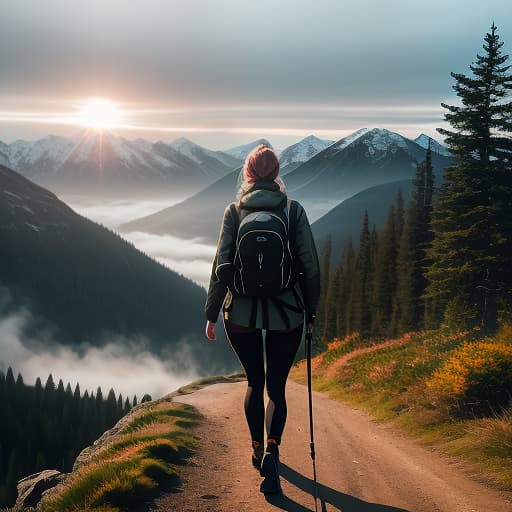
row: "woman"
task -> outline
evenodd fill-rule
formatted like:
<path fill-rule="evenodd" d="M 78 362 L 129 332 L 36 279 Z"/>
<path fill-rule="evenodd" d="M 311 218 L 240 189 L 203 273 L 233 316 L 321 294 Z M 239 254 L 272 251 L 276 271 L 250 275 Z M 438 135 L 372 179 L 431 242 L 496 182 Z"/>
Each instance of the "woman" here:
<path fill-rule="evenodd" d="M 226 207 L 213 263 L 205 309 L 207 319 L 206 332 L 208 339 L 215 340 L 215 323 L 222 307 L 224 326 L 227 338 L 245 371 L 248 383 L 244 406 L 246 418 L 252 440 L 252 463 L 265 478 L 261 486 L 261 492 L 281 492 L 278 468 L 280 443 L 286 420 L 287 408 L 285 397 L 286 380 L 302 338 L 305 313 L 308 329 L 312 329 L 320 292 L 319 266 L 317 253 L 310 226 L 304 209 L 298 202 L 292 207 L 283 182 L 279 175 L 279 163 L 273 149 L 261 143 L 248 154 L 243 167 L 243 181 L 237 195 L 237 200 Z M 275 211 L 281 204 L 284 215 L 289 215 L 289 237 L 293 259 L 293 268 L 300 271 L 295 283 L 268 301 L 232 293 L 233 273 L 227 272 L 230 266 L 234 268 L 234 254 L 241 209 Z M 265 412 L 263 394 L 266 383 L 269 401 Z M 265 372 L 262 329 L 265 329 L 266 374 Z M 264 454 L 264 425 L 267 433 L 267 446 Z"/>

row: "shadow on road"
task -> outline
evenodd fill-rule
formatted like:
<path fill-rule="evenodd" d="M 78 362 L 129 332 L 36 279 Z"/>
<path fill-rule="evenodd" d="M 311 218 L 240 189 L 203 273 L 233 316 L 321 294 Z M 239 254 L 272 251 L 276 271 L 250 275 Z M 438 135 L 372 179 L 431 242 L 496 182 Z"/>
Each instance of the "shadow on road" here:
<path fill-rule="evenodd" d="M 326 512 L 326 502 L 344 512 L 408 512 L 407 510 L 386 505 L 374 503 L 370 503 L 328 487 L 319 483 L 318 484 L 319 508 L 322 512 Z M 285 464 L 280 463 L 280 471 L 281 477 L 305 492 L 311 494 L 311 499 L 313 504 L 314 488 L 314 481 L 302 475 Z M 310 512 L 314 508 L 307 508 L 284 495 L 266 495 L 266 500 L 277 508 L 291 512 Z"/>

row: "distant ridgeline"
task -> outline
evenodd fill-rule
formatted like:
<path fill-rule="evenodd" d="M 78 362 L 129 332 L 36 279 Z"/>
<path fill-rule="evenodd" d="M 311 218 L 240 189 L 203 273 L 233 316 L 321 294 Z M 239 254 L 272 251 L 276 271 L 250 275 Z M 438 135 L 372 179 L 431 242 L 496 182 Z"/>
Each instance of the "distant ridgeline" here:
<path fill-rule="evenodd" d="M 61 379 L 56 387 L 51 373 L 43 387 L 39 377 L 34 386 L 25 384 L 20 373 L 15 380 L 11 367 L 6 373 L 0 372 L 0 407 L 2 411 L 2 420 L 0 424 L 0 507 L 12 506 L 16 499 L 16 484 L 23 477 L 45 469 L 56 469 L 63 472 L 71 470 L 75 459 L 82 449 L 88 446 L 106 430 L 110 428 L 137 403 L 137 397 L 133 396 L 133 401 L 116 394 L 112 388 L 104 399 L 100 386 L 95 393 L 86 391 L 82 395 L 78 383 L 73 392 L 69 383 L 65 388 Z M 142 397 L 142 402 L 152 400 L 147 394 Z"/>
<path fill-rule="evenodd" d="M 241 163 L 241 158 L 221 151 L 211 151 L 184 138 L 177 139 L 171 143 L 158 142 L 154 143 L 140 139 L 132 141 L 104 130 L 87 129 L 74 138 L 51 135 L 35 141 L 18 140 L 9 144 L 0 143 L 0 163 L 12 169 L 35 182 L 54 191 L 99 195 L 120 196 L 162 193 L 180 196 L 205 186 L 219 178 Z"/>
<path fill-rule="evenodd" d="M 314 204 L 316 209 L 327 211 L 330 206 L 372 187 L 387 184 L 387 189 L 395 188 L 396 183 L 413 179 L 417 164 L 425 159 L 425 136 L 412 140 L 390 130 L 375 128 L 370 130 L 363 128 L 331 144 L 317 140 L 313 149 L 307 140 L 301 141 L 299 155 L 296 147 L 290 146 L 280 156 L 287 191 L 291 198 L 302 201 L 309 215 L 309 207 Z M 223 211 L 227 203 L 233 201 L 240 182 L 241 167 L 237 167 L 210 185 L 179 203 L 152 214 L 128 222 L 118 227 L 122 231 L 140 231 L 159 234 L 168 234 L 185 238 L 199 237 L 209 243 L 216 244 Z M 436 175 L 441 175 L 444 168 L 456 161 L 446 149 L 433 142 L 431 161 Z M 354 218 L 362 218 L 363 209 L 373 204 L 375 194 L 370 192 L 371 197 L 360 196 L 358 206 L 352 201 L 351 216 L 344 223 L 354 224 Z M 383 198 L 377 197 L 378 203 L 389 206 L 388 195 Z M 336 221 L 328 227 L 333 233 L 339 227 Z"/>
<path fill-rule="evenodd" d="M 0 286 L 6 287 L 11 298 L 11 310 L 27 305 L 32 316 L 30 336 L 37 341 L 41 325 L 55 327 L 56 331 L 53 336 L 59 343 L 78 345 L 83 342 L 96 345 L 115 340 L 116 335 L 133 343 L 142 337 L 148 341 L 148 350 L 171 357 L 174 353 L 190 353 L 195 367 L 203 374 L 210 374 L 235 368 L 235 360 L 227 345 L 205 343 L 203 332 L 205 290 L 193 282 L 150 258 L 114 232 L 79 215 L 49 191 L 35 184 L 13 171 L 0 165 Z"/>

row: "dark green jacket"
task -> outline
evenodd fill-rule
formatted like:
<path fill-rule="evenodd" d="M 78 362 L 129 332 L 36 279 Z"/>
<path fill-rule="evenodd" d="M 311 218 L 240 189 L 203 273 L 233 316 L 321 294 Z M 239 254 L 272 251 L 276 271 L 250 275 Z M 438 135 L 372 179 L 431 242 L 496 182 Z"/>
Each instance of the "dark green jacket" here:
<path fill-rule="evenodd" d="M 320 279 L 318 257 L 309 222 L 304 208 L 297 202 L 296 219 L 295 250 L 291 250 L 303 273 L 293 289 L 284 290 L 278 297 L 281 302 L 288 304 L 291 308 L 284 307 L 289 320 L 289 325 L 285 324 L 282 312 L 270 301 L 257 301 L 256 305 L 251 297 L 234 296 L 228 288 L 218 277 L 218 261 L 232 261 L 235 249 L 237 219 L 232 217 L 237 214 L 231 203 L 225 209 L 217 244 L 216 254 L 213 262 L 205 309 L 207 319 L 215 323 L 222 307 L 224 318 L 239 325 L 250 326 L 251 313 L 254 315 L 253 307 L 256 307 L 255 327 L 263 329 L 263 312 L 268 318 L 268 329 L 283 329 L 297 326 L 304 321 L 304 310 L 307 318 L 316 313 L 320 291 Z M 240 202 L 251 207 L 275 207 L 284 199 L 277 183 L 268 181 L 260 181 L 254 185 L 241 197 Z"/>

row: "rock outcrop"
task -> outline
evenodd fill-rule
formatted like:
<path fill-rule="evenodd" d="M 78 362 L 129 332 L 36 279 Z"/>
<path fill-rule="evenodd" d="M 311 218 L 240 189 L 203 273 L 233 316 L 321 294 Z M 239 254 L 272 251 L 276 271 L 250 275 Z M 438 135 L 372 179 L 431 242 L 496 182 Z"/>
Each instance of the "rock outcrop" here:
<path fill-rule="evenodd" d="M 65 479 L 66 475 L 56 470 L 45 470 L 25 477 L 19 481 L 17 486 L 18 496 L 15 506 L 15 510 L 26 510 L 35 508 L 46 492 L 57 485 Z"/>

